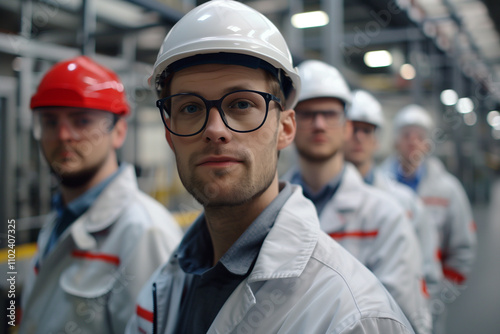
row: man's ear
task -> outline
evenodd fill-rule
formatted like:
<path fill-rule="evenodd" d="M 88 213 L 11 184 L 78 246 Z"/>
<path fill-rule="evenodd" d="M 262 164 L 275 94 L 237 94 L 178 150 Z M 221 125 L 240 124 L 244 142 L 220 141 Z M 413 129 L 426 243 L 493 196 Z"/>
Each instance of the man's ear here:
<path fill-rule="evenodd" d="M 165 133 L 165 137 L 170 147 L 175 154 L 175 150 L 173 145 L 171 136 L 172 136 L 171 132 L 166 128 L 168 127 L 164 127 Z M 165 121 L 169 123 L 169 120 L 167 120 Z"/>
<path fill-rule="evenodd" d="M 374 150 L 377 151 L 380 149 L 380 144 L 382 140 L 382 130 L 378 127 L 376 127 L 374 131 Z"/>
<path fill-rule="evenodd" d="M 279 131 L 278 138 L 278 150 L 281 150 L 290 145 L 293 141 L 295 137 L 296 129 L 295 111 L 293 109 L 289 109 L 281 112 L 280 117 Z"/>
<path fill-rule="evenodd" d="M 121 148 L 125 140 L 127 132 L 128 126 L 126 120 L 122 117 L 120 117 L 116 123 L 111 131 L 112 140 L 113 148 L 117 149 Z"/>
<path fill-rule="evenodd" d="M 353 124 L 351 120 L 346 120 L 344 126 L 344 142 L 350 140 L 353 134 Z"/>

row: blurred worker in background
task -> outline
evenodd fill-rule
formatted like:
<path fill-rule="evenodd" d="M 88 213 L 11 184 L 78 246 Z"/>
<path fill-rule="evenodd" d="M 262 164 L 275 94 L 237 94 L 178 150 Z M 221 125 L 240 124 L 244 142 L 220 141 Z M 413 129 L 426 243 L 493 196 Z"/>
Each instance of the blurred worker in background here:
<path fill-rule="evenodd" d="M 295 129 L 294 107 L 300 87 L 300 81 L 284 38 L 273 24 L 260 13 L 241 3 L 230 0 L 213 0 L 195 8 L 174 25 L 165 39 L 159 53 L 151 80 L 161 97 L 157 102 L 165 127 L 167 140 L 175 155 L 181 180 L 186 188 L 204 207 L 204 211 L 189 229 L 169 262 L 156 272 L 139 296 L 136 316 L 129 322 L 128 333 L 412 333 L 411 327 L 395 302 L 372 274 L 334 241 L 321 232 L 314 205 L 302 195 L 300 187 L 278 182 L 277 165 L 279 152 L 294 141 Z"/>
<path fill-rule="evenodd" d="M 429 218 L 439 231 L 439 247 L 443 273 L 445 278 L 439 292 L 440 299 L 432 301 L 432 308 L 436 333 L 444 333 L 445 320 L 445 305 L 450 302 L 448 295 L 463 290 L 455 285 L 464 285 L 473 263 L 475 257 L 476 235 L 470 204 L 463 188 L 459 181 L 451 174 L 445 168 L 437 158 L 430 156 L 430 151 L 433 146 L 431 135 L 434 126 L 432 119 L 427 111 L 418 105 L 409 105 L 399 111 L 394 119 L 394 133 L 396 154 L 388 158 L 381 167 L 391 177 L 413 189 L 418 194 L 425 204 Z"/>
<path fill-rule="evenodd" d="M 423 285 L 423 271 L 420 247 L 414 231 L 401 206 L 387 194 L 364 183 L 359 173 L 354 166 L 344 161 L 343 145 L 351 136 L 353 130 L 351 122 L 346 119 L 346 110 L 351 102 L 351 92 L 343 77 L 336 68 L 317 60 L 307 60 L 298 66 L 300 76 L 302 80 L 302 89 L 296 109 L 297 129 L 295 144 L 299 158 L 299 167 L 289 171 L 284 178 L 302 186 L 305 196 L 313 201 L 319 214 L 321 228 L 344 247 L 377 276 L 398 303 L 417 333 L 430 333 L 431 321 L 430 313 Z"/>
<path fill-rule="evenodd" d="M 358 170 L 366 183 L 374 186 L 387 192 L 402 205 L 415 230 L 417 236 L 419 240 L 422 253 L 425 280 L 430 296 L 435 296 L 438 292 L 442 276 L 441 267 L 438 257 L 438 234 L 437 227 L 429 220 L 423 203 L 414 191 L 406 186 L 394 181 L 386 174 L 376 168 L 374 159 L 383 127 L 384 121 L 382 106 L 371 94 L 363 90 L 358 90 L 353 92 L 352 104 L 347 113 L 347 118 L 352 122 L 353 134 L 345 143 L 345 159 L 353 164 Z"/>
<path fill-rule="evenodd" d="M 55 209 L 39 234 L 38 250 L 33 263 L 34 267 L 27 280 L 22 298 L 23 315 L 20 328 L 21 333 L 123 333 L 128 319 L 135 310 L 134 302 L 141 287 L 156 268 L 166 260 L 183 234 L 170 214 L 163 206 L 139 190 L 133 166 L 118 162 L 116 150 L 121 147 L 126 137 L 127 125 L 125 118 L 130 112 L 123 86 L 116 74 L 87 57 L 80 56 L 56 64 L 45 74 L 31 100 L 34 123 L 34 136 L 39 142 L 42 154 L 59 182 L 59 192 L 55 198 Z"/>

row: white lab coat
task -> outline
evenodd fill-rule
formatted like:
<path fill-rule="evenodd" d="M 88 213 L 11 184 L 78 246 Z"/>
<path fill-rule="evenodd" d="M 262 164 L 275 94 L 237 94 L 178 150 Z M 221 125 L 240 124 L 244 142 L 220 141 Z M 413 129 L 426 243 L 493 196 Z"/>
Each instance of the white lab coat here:
<path fill-rule="evenodd" d="M 320 230 L 317 214 L 312 203 L 302 196 L 301 187 L 293 186 L 293 193 L 281 209 L 273 226 L 262 246 L 252 272 L 232 293 L 217 315 L 208 332 L 212 334 L 219 333 L 351 333 L 362 334 L 412 333 L 411 327 L 392 298 L 375 277 L 351 255 Z M 157 334 L 173 333 L 175 326 L 185 280 L 185 276 L 174 255 L 168 263 L 157 271 L 139 295 L 137 313 L 130 321 L 126 333 L 153 333 L 153 325 Z"/>
<path fill-rule="evenodd" d="M 135 300 L 141 287 L 159 265 L 165 262 L 182 237 L 182 231 L 168 211 L 162 206 L 137 188 L 137 183 L 133 167 L 128 165 L 102 192 L 89 209 L 66 229 L 47 256 L 42 258 L 40 254 L 45 248 L 54 225 L 55 213 L 41 230 L 38 240 L 38 250 L 33 263 L 39 262 L 39 269 L 30 273 L 23 289 L 22 301 L 23 313 L 19 333 L 36 333 L 123 334 L 128 320 L 134 311 Z"/>
<path fill-rule="evenodd" d="M 423 163 L 426 171 L 417 187 L 417 193 L 425 204 L 429 217 L 438 228 L 441 259 L 444 276 L 451 282 L 461 284 L 465 282 L 470 271 L 475 257 L 476 239 L 475 224 L 473 220 L 471 208 L 466 194 L 458 179 L 448 172 L 440 161 L 434 157 L 429 157 Z M 395 178 L 393 167 L 396 158 L 391 156 L 380 166 L 389 176 Z"/>
<path fill-rule="evenodd" d="M 463 289 L 459 286 L 464 284 L 471 269 L 475 256 L 476 240 L 475 225 L 467 196 L 460 182 L 444 168 L 443 164 L 436 157 L 428 157 L 423 163 L 426 170 L 417 188 L 417 193 L 423 201 L 429 217 L 438 230 L 440 257 L 444 279 L 432 297 L 432 310 L 434 334 L 445 334 L 446 310 L 448 304 L 458 297 Z M 394 167 L 396 160 L 396 156 L 391 156 L 379 167 L 392 178 L 396 178 Z"/>
<path fill-rule="evenodd" d="M 369 269 L 373 272 L 395 299 L 412 325 L 416 333 L 431 333 L 432 319 L 427 296 L 424 287 L 424 275 L 422 265 L 422 255 L 416 234 L 403 209 L 391 196 L 372 186 L 365 184 L 357 169 L 350 163 L 345 163 L 345 169 L 339 187 L 334 195 L 326 205 L 320 215 L 320 221 L 321 229 L 335 239 Z M 290 178 L 296 171 L 292 170 L 283 177 Z"/>
<path fill-rule="evenodd" d="M 438 236 L 438 232 L 437 228 L 428 217 L 424 203 L 412 189 L 392 179 L 385 173 L 378 169 L 374 169 L 374 175 L 373 186 L 387 192 L 403 206 L 416 232 L 422 252 L 424 274 L 430 296 L 436 296 L 439 292 L 439 287 L 443 278 L 440 261 L 438 255 L 439 251 Z"/>

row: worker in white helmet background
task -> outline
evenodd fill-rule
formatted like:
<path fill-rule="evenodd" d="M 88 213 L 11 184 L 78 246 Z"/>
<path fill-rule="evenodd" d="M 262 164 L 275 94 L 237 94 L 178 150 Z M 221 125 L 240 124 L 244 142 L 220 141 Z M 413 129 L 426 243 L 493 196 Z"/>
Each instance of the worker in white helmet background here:
<path fill-rule="evenodd" d="M 402 206 L 385 192 L 364 183 L 360 174 L 353 165 L 344 161 L 343 146 L 352 133 L 352 123 L 346 119 L 346 112 L 352 100 L 351 92 L 344 78 L 335 67 L 318 60 L 307 60 L 298 65 L 302 88 L 296 108 L 297 130 L 295 141 L 295 147 L 298 154 L 298 165 L 291 168 L 282 178 L 301 185 L 305 196 L 314 203 L 319 215 L 321 228 L 350 252 L 362 263 L 375 274 L 400 306 L 417 333 L 431 333 L 431 317 L 425 287 L 420 246 L 414 230 Z"/>
<path fill-rule="evenodd" d="M 118 160 L 117 150 L 123 145 L 127 131 L 126 117 L 130 112 L 123 84 L 114 72 L 84 55 L 56 63 L 44 76 L 31 100 L 33 115 L 33 134 L 52 173 L 58 179 L 58 191 L 55 195 L 54 206 L 38 236 L 36 253 L 22 293 L 22 316 L 19 333 L 26 334 L 69 333 L 123 334 L 129 318 L 135 312 L 134 302 L 142 286 L 157 267 L 165 261 L 181 239 L 182 231 L 172 215 L 160 203 L 139 190 L 133 165 Z"/>
<path fill-rule="evenodd" d="M 345 143 L 345 159 L 353 164 L 358 170 L 366 183 L 372 185 L 389 193 L 403 206 L 414 228 L 420 243 L 422 254 L 425 279 L 429 294 L 434 298 L 438 293 L 442 275 L 441 267 L 438 257 L 438 234 L 437 227 L 428 219 L 425 206 L 416 193 L 408 187 L 392 179 L 384 172 L 376 168 L 374 156 L 379 147 L 379 142 L 384 125 L 384 118 L 382 105 L 373 95 L 364 90 L 353 91 L 352 103 L 346 117 L 352 122 L 353 134 Z"/>
<path fill-rule="evenodd" d="M 476 230 L 469 201 L 467 196 L 459 180 L 446 170 L 442 162 L 432 155 L 431 149 L 434 145 L 431 140 L 434 123 L 428 111 L 418 105 L 412 104 L 401 109 L 394 118 L 394 136 L 395 154 L 386 159 L 381 166 L 386 173 L 396 180 L 410 187 L 418 194 L 425 204 L 429 217 L 439 230 L 439 250 L 444 278 L 440 289 L 439 298 L 432 301 L 432 309 L 436 333 L 443 333 L 445 325 L 446 305 L 450 302 L 446 296 L 451 291 L 463 291 L 476 254 Z"/>
<path fill-rule="evenodd" d="M 300 90 L 300 81 L 285 40 L 276 27 L 262 14 L 239 2 L 230 0 L 213 0 L 196 7 L 175 24 L 167 35 L 159 52 L 151 80 L 159 95 L 157 103 L 165 128 L 166 138 L 175 155 L 181 180 L 186 188 L 203 206 L 203 212 L 193 223 L 169 261 L 154 274 L 139 295 L 136 314 L 128 324 L 127 333 L 413 333 L 410 325 L 398 306 L 374 275 L 337 243 L 322 232 L 314 206 L 304 197 L 300 188 L 278 180 L 277 166 L 279 152 L 293 142 L 296 126 L 293 108 Z"/>

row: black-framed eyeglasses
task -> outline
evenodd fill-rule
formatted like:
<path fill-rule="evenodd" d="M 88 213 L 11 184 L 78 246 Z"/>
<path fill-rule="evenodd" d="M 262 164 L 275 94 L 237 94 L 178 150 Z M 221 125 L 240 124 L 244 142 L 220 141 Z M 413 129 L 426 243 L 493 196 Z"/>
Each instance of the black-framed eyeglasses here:
<path fill-rule="evenodd" d="M 365 136 L 369 136 L 374 135 L 377 129 L 377 127 L 376 126 L 371 124 L 363 125 L 357 125 L 355 121 L 353 124 L 353 134 L 355 135 L 359 133 L 363 133 Z"/>
<path fill-rule="evenodd" d="M 214 107 L 216 107 L 223 122 L 231 131 L 242 133 L 251 132 L 260 128 L 266 120 L 268 113 L 270 101 L 275 101 L 280 106 L 280 110 L 283 110 L 280 99 L 271 94 L 263 92 L 251 90 L 238 90 L 226 94 L 217 100 L 208 100 L 197 94 L 193 93 L 182 93 L 176 94 L 157 100 L 156 104 L 159 109 L 165 127 L 173 134 L 179 136 L 193 136 L 201 132 L 205 127 L 207 123 L 210 110 Z M 171 122 L 166 122 L 168 118 Z"/>
<path fill-rule="evenodd" d="M 339 111 L 331 110 L 320 111 L 312 110 L 295 110 L 295 113 L 297 122 L 311 127 L 318 116 L 322 116 L 327 126 L 334 127 L 339 125 L 345 120 L 344 113 Z"/>

